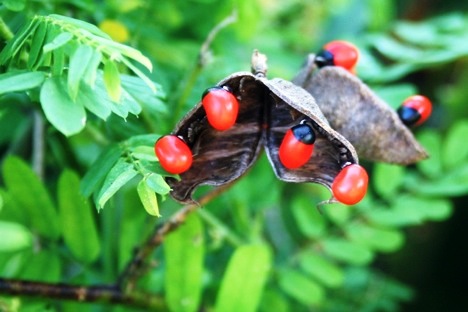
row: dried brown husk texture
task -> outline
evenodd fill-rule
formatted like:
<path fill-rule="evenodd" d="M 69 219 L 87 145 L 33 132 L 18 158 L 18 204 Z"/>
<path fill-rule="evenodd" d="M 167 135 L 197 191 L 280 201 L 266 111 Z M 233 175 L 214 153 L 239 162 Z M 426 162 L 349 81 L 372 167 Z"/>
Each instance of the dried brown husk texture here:
<path fill-rule="evenodd" d="M 315 56 L 311 53 L 308 57 L 306 64 L 293 80 L 294 83 L 302 87 L 312 95 L 333 129 L 337 131 L 353 144 L 360 158 L 370 160 L 405 165 L 412 164 L 429 157 L 423 147 L 418 143 L 413 134 L 401 121 L 396 112 L 373 92 L 370 88 L 354 75 L 339 67 L 324 67 L 318 70 L 313 61 Z"/>
<path fill-rule="evenodd" d="M 184 202 L 193 201 L 192 194 L 199 185 L 220 186 L 231 182 L 242 176 L 254 162 L 264 146 L 275 173 L 279 179 L 289 182 L 313 182 L 322 184 L 329 188 L 335 177 L 346 163 L 358 163 L 357 155 L 352 145 L 344 138 L 330 127 L 311 95 L 301 88 L 287 81 L 280 79 L 269 80 L 260 75 L 256 76 L 247 72 L 238 72 L 217 83 L 218 86 L 228 86 L 239 101 L 239 113 L 235 126 L 225 131 L 218 131 L 209 126 L 201 101 L 180 121 L 172 133 L 184 139 L 193 152 L 193 163 L 190 169 L 180 175 L 180 180 L 168 178 L 168 182 L 172 188 L 171 194 L 176 200 Z M 278 150 L 286 131 L 305 119 L 313 128 L 317 137 L 313 154 L 309 162 L 299 169 L 289 170 L 280 163 L 278 156 Z"/>

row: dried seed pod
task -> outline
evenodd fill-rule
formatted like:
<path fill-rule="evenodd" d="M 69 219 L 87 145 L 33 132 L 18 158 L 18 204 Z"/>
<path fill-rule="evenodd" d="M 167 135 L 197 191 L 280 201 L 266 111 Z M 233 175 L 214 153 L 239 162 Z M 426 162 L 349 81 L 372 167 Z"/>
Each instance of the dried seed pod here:
<path fill-rule="evenodd" d="M 409 129 L 403 124 L 398 115 L 391 107 L 371 91 L 369 87 L 358 78 L 340 67 L 326 67 L 318 69 L 314 63 L 315 56 L 311 54 L 308 58 L 306 64 L 293 80 L 294 83 L 302 87 L 312 95 L 333 129 L 337 131 L 352 143 L 361 158 L 373 161 L 379 161 L 404 165 L 415 163 L 428 157 L 423 147 L 418 143 Z"/>
<path fill-rule="evenodd" d="M 231 75 L 216 85 L 228 87 L 237 98 L 239 107 L 236 123 L 230 128 L 224 131 L 218 131 L 209 125 L 201 101 L 177 125 L 172 134 L 183 138 L 193 152 L 193 161 L 190 169 L 180 174 L 180 180 L 169 178 L 167 180 L 172 189 L 171 195 L 177 200 L 183 202 L 192 201 L 192 193 L 198 185 L 220 186 L 233 181 L 243 175 L 256 159 L 264 146 L 275 173 L 279 179 L 289 182 L 313 182 L 322 184 L 331 190 L 331 185 L 345 164 L 358 162 L 357 155 L 352 145 L 342 136 L 331 128 L 312 97 L 308 92 L 290 82 L 280 79 L 269 80 L 264 77 L 267 69 L 265 55 L 254 52 L 252 60 L 253 74 L 246 72 L 239 72 Z M 287 131 L 301 122 L 305 122 L 313 129 L 316 136 L 313 155 L 304 165 L 296 169 L 286 169 L 279 160 L 279 147 Z"/>

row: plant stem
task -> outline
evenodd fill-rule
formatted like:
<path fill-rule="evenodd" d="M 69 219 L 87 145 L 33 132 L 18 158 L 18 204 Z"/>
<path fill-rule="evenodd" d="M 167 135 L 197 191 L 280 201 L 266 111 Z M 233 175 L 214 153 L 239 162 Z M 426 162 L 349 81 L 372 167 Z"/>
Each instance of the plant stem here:
<path fill-rule="evenodd" d="M 212 29 L 205 40 L 200 48 L 197 61 L 195 65 L 187 76 L 186 82 L 183 84 L 184 88 L 179 92 L 180 96 L 175 100 L 175 106 L 173 116 L 173 124 L 179 116 L 185 103 L 189 97 L 192 90 L 196 82 L 199 75 L 208 62 L 210 58 L 209 48 L 218 33 L 224 28 L 233 23 L 237 20 L 237 12 L 235 11 L 223 20 Z"/>
<path fill-rule="evenodd" d="M 142 307 L 150 309 L 153 311 L 166 311 L 167 309 L 162 298 L 153 295 L 136 292 L 130 294 L 122 292 L 118 287 L 105 285 L 87 286 L 80 286 L 29 281 L 23 280 L 4 279 L 0 278 L 0 294 L 27 296 L 32 297 L 37 297 L 84 302 L 117 303 L 137 307 Z"/>
<path fill-rule="evenodd" d="M 136 282 L 140 276 L 144 274 L 149 269 L 147 263 L 152 253 L 158 246 L 162 244 L 166 236 L 183 224 L 187 217 L 201 206 L 206 204 L 216 197 L 232 185 L 228 184 L 215 189 L 202 197 L 197 203 L 189 204 L 185 206 L 174 214 L 168 221 L 156 227 L 153 232 L 148 238 L 136 251 L 117 281 L 117 283 L 125 292 L 130 292 L 134 289 Z"/>
<path fill-rule="evenodd" d="M 38 110 L 34 110 L 33 115 L 33 122 L 32 145 L 32 166 L 34 171 L 41 180 L 43 179 L 44 175 L 44 122 L 43 118 L 41 114 Z"/>
<path fill-rule="evenodd" d="M 242 245 L 243 241 L 243 240 L 232 231 L 226 226 L 217 218 L 211 213 L 205 209 L 199 209 L 197 212 L 202 218 L 204 221 L 213 227 L 219 232 L 220 232 L 223 237 L 234 246 L 238 246 Z"/>
<path fill-rule="evenodd" d="M 6 40 L 6 41 L 12 39 L 14 35 L 13 33 L 8 26 L 4 21 L 3 18 L 0 17 L 0 37 Z"/>

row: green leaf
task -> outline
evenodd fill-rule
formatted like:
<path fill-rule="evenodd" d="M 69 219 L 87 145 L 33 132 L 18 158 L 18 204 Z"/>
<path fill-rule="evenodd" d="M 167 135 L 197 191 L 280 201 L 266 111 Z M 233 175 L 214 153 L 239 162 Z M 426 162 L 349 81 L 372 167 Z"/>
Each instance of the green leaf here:
<path fill-rule="evenodd" d="M 113 105 L 106 99 L 100 98 L 98 93 L 94 92 L 88 84 L 81 83 L 79 91 L 77 95 L 76 102 L 83 106 L 101 119 L 106 120 L 111 115 L 111 110 L 108 104 Z"/>
<path fill-rule="evenodd" d="M 345 224 L 346 224 L 351 216 L 351 211 L 349 206 L 339 203 L 335 203 L 337 204 L 331 204 L 326 206 L 324 210 L 328 218 L 335 224 L 341 226 Z"/>
<path fill-rule="evenodd" d="M 102 101 L 105 101 L 107 106 L 111 109 L 112 112 L 121 117 L 125 119 L 126 118 L 128 117 L 129 109 L 129 108 L 126 102 L 116 103 L 111 100 L 104 84 L 103 76 L 104 75 L 101 74 L 97 75 L 96 80 L 94 91 L 95 95 Z"/>
<path fill-rule="evenodd" d="M 374 166 L 374 172 L 372 176 L 372 179 L 376 192 L 380 195 L 385 198 L 390 198 L 396 195 L 397 192 L 402 183 L 404 176 L 405 172 L 404 167 L 390 164 L 379 163 Z"/>
<path fill-rule="evenodd" d="M 70 170 L 64 170 L 61 175 L 58 182 L 57 193 L 61 224 L 64 240 L 73 255 L 80 261 L 86 263 L 90 263 L 96 260 L 99 255 L 100 249 L 100 243 L 95 222 L 92 213 L 92 208 L 87 199 L 80 194 L 80 178 L 76 173 Z"/>
<path fill-rule="evenodd" d="M 398 207 L 405 207 L 408 212 L 418 216 L 421 221 L 428 220 L 433 220 L 438 221 L 443 220 L 447 218 L 451 215 L 452 210 L 452 206 L 450 202 L 444 199 L 424 198 L 413 196 L 401 196 L 395 201 L 394 205 Z"/>
<path fill-rule="evenodd" d="M 329 238 L 322 241 L 322 246 L 325 253 L 334 258 L 354 265 L 364 265 L 369 263 L 373 258 L 373 253 L 367 248 L 361 245 L 339 238 Z"/>
<path fill-rule="evenodd" d="M 51 71 L 53 76 L 60 76 L 63 74 L 66 64 L 65 66 L 65 61 L 66 55 L 65 57 L 64 49 L 60 48 L 59 48 L 52 51 L 52 56 Z"/>
<path fill-rule="evenodd" d="M 343 285 L 344 279 L 344 275 L 343 270 L 329 259 L 326 259 L 322 256 L 310 251 L 306 251 L 299 255 L 299 262 L 302 269 L 310 275 L 322 283 L 326 286 L 335 288 Z"/>
<path fill-rule="evenodd" d="M 4 221 L 0 221 L 0 238 L 1 236 L 0 245 L 0 252 L 15 252 L 27 248 L 31 247 L 33 242 L 33 237 L 27 228 L 22 225 L 17 223 Z"/>
<path fill-rule="evenodd" d="M 413 84 L 405 83 L 400 83 L 402 84 L 390 85 L 383 87 L 372 87 L 373 91 L 387 103 L 391 107 L 396 110 L 406 98 L 410 96 L 418 93 L 417 89 Z"/>
<path fill-rule="evenodd" d="M 97 205 L 98 210 L 102 209 L 107 201 L 122 187 L 134 177 L 137 175 L 137 171 L 134 169 L 133 165 L 127 162 L 121 158 L 117 162 L 109 172 L 104 180 L 103 185 L 96 199 Z"/>
<path fill-rule="evenodd" d="M 87 172 L 83 178 L 81 182 L 80 187 L 81 192 L 85 197 L 89 197 L 92 193 L 98 189 L 102 182 L 114 165 L 119 159 L 122 153 L 120 146 L 115 144 L 108 147 L 99 155 Z"/>
<path fill-rule="evenodd" d="M 367 217 L 370 222 L 377 225 L 382 226 L 397 227 L 413 225 L 420 224 L 422 221 L 422 216 L 417 208 L 413 206 L 406 206 L 405 202 L 396 201 L 391 209 L 379 209 L 371 210 L 367 213 Z"/>
<path fill-rule="evenodd" d="M 223 277 L 216 301 L 215 312 L 245 311 L 244 312 L 252 311 L 257 311 L 272 262 L 270 250 L 267 245 L 243 245 L 236 249 L 229 262 L 225 273 Z"/>
<path fill-rule="evenodd" d="M 106 60 L 104 64 L 104 68 L 103 77 L 105 86 L 111 100 L 117 103 L 121 102 L 120 101 L 122 91 L 121 87 L 120 78 L 120 74 L 117 66 L 115 62 L 110 60 Z"/>
<path fill-rule="evenodd" d="M 139 77 L 149 86 L 152 91 L 152 92 L 156 92 L 156 88 L 155 85 L 148 76 L 145 75 L 139 68 L 134 65 L 128 60 L 124 59 L 122 59 L 122 62 L 130 69 Z"/>
<path fill-rule="evenodd" d="M 9 10 L 17 12 L 24 10 L 26 4 L 26 0 L 6 0 L 2 1 L 6 8 Z"/>
<path fill-rule="evenodd" d="M 60 232 L 59 218 L 55 207 L 44 185 L 25 162 L 19 158 L 14 156 L 10 156 L 4 160 L 3 167 L 3 173 L 4 181 L 9 193 L 14 197 L 18 204 L 27 213 L 31 228 L 36 231 L 41 235 L 50 239 L 55 240 L 59 238 Z"/>
<path fill-rule="evenodd" d="M 433 199 L 431 200 L 426 202 L 426 218 L 430 220 L 437 221 L 442 221 L 448 219 L 452 214 L 453 210 L 453 206 L 451 201 L 444 199 Z"/>
<path fill-rule="evenodd" d="M 36 30 L 33 36 L 31 44 L 27 66 L 30 69 L 34 69 L 40 66 L 43 54 L 42 55 L 43 46 L 46 36 L 48 28 L 48 23 L 40 23 Z"/>
<path fill-rule="evenodd" d="M 149 214 L 153 216 L 161 217 L 160 213 L 159 212 L 159 208 L 157 198 L 155 193 L 152 189 L 151 190 L 147 184 L 145 179 L 143 179 L 138 183 L 137 190 L 138 194 L 143 205 L 148 214 Z"/>
<path fill-rule="evenodd" d="M 125 106 L 128 111 L 129 112 L 135 115 L 137 115 L 141 113 L 142 109 L 138 102 L 131 96 L 128 93 L 125 89 L 121 89 L 122 93 L 121 92 L 120 106 Z M 115 104 L 115 105 L 119 105 L 120 104 Z"/>
<path fill-rule="evenodd" d="M 310 200 L 303 196 L 296 196 L 293 200 L 290 208 L 296 222 L 297 226 L 301 233 L 307 237 L 311 238 L 315 238 L 319 237 L 324 233 L 325 229 L 325 219 L 315 207 L 311 207 Z"/>
<path fill-rule="evenodd" d="M 203 275 L 203 263 L 205 250 L 202 224 L 197 214 L 191 214 L 181 226 L 177 230 L 167 237 L 164 244 L 164 257 L 166 261 L 165 279 L 164 283 L 167 303 L 171 311 L 176 312 L 193 312 L 198 311 L 202 290 L 203 283 L 202 279 Z"/>
<path fill-rule="evenodd" d="M 41 88 L 40 97 L 41 104 L 47 119 L 61 132 L 65 135 L 69 136 L 78 133 L 84 128 L 86 121 L 86 115 L 85 110 L 82 104 L 72 100 L 66 90 L 67 90 L 64 76 L 60 76 L 56 77 L 51 77 L 46 80 Z"/>
<path fill-rule="evenodd" d="M 38 72 L 12 72 L 0 75 L 0 94 L 11 92 L 15 92 L 28 90 L 40 86 L 44 82 L 45 76 L 45 72 L 36 71 Z"/>
<path fill-rule="evenodd" d="M 161 175 L 153 173 L 150 173 L 146 178 L 146 183 L 149 188 L 153 191 L 159 194 L 164 195 L 168 194 L 169 193 L 171 189 L 170 187 Z"/>
<path fill-rule="evenodd" d="M 78 91 L 85 72 L 87 71 L 89 62 L 92 60 L 93 54 L 94 49 L 87 45 L 79 45 L 77 49 L 73 53 L 70 58 L 69 64 L 68 75 L 68 91 L 72 99 L 75 100 L 78 94 Z"/>
<path fill-rule="evenodd" d="M 445 139 L 442 151 L 442 158 L 445 168 L 450 169 L 454 169 L 461 165 L 466 159 L 468 155 L 468 144 L 461 144 L 468 136 L 468 121 L 464 120 L 461 120 L 452 125 Z"/>
<path fill-rule="evenodd" d="M 287 294 L 299 302 L 304 305 L 309 306 L 319 305 L 323 301 L 325 297 L 324 290 L 320 285 L 300 272 L 290 269 L 284 269 L 278 272 L 278 280 L 280 288 Z"/>
<path fill-rule="evenodd" d="M 40 282 L 57 283 L 61 281 L 61 277 L 62 259 L 59 253 L 49 248 L 44 248 L 36 252 L 35 250 L 26 260 L 27 265 L 24 266 L 19 277 L 22 279 L 36 281 Z"/>
<path fill-rule="evenodd" d="M 109 35 L 104 32 L 94 25 L 81 20 L 76 19 L 69 17 L 61 15 L 53 14 L 51 14 L 46 17 L 43 18 L 48 19 L 50 19 L 63 22 L 66 24 L 72 25 L 76 27 L 78 29 L 87 31 L 90 33 L 100 37 L 110 39 Z"/>
<path fill-rule="evenodd" d="M 133 149 L 142 146 L 154 147 L 155 142 L 160 138 L 160 135 L 152 134 L 145 134 L 141 135 L 137 135 L 131 137 L 125 142 L 128 143 L 129 147 Z"/>
<path fill-rule="evenodd" d="M 451 171 L 445 173 L 441 176 L 433 181 L 421 180 L 408 181 L 408 188 L 419 195 L 433 196 L 456 196 L 463 195 L 468 193 L 468 164 L 465 164 Z"/>
<path fill-rule="evenodd" d="M 101 63 L 102 57 L 102 53 L 98 50 L 92 49 L 92 54 L 89 60 L 82 77 L 82 81 L 86 83 L 88 85 L 92 87 L 94 86 L 96 79 L 100 63 Z"/>
<path fill-rule="evenodd" d="M 400 231 L 396 230 L 387 229 L 372 227 L 362 223 L 361 224 L 355 223 L 350 225 L 346 228 L 346 232 L 348 236 L 352 241 L 382 252 L 390 252 L 394 251 L 398 249 L 403 245 L 404 239 L 403 235 Z"/>
<path fill-rule="evenodd" d="M 441 145 L 442 139 L 439 133 L 435 131 L 426 130 L 419 134 L 417 138 L 420 142 L 425 148 L 428 152 L 430 156 L 428 159 L 418 162 L 417 165 L 418 169 L 422 172 L 427 176 L 431 178 L 435 178 L 443 174 L 443 170 L 442 166 Z"/>
<path fill-rule="evenodd" d="M 28 38 L 32 35 L 39 24 L 36 19 L 32 19 L 29 23 L 25 24 L 24 25 L 7 44 L 3 49 L 0 54 L 0 64 L 6 64 L 8 60 L 18 56 L 20 50 Z"/>
<path fill-rule="evenodd" d="M 146 85 L 142 79 L 138 77 L 134 76 L 125 75 L 121 75 L 121 80 L 123 89 L 141 106 L 145 107 L 150 110 L 160 113 L 167 113 L 168 109 L 162 100 L 165 95 L 163 91 L 161 86 L 156 86 L 157 91 L 156 93 Z"/>
<path fill-rule="evenodd" d="M 73 37 L 72 33 L 66 32 L 60 32 L 51 42 L 44 45 L 43 49 L 43 53 L 47 53 L 55 50 L 63 46 L 69 42 Z"/>
<path fill-rule="evenodd" d="M 158 161 L 155 155 L 154 147 L 150 146 L 138 146 L 134 148 L 133 148 L 131 153 L 133 157 L 137 159 L 141 159 L 153 162 L 154 162 Z"/>
<path fill-rule="evenodd" d="M 268 288 L 264 291 L 260 305 L 259 312 L 271 312 L 273 306 L 276 312 L 290 312 L 290 304 L 285 296 L 278 290 L 273 290 Z"/>

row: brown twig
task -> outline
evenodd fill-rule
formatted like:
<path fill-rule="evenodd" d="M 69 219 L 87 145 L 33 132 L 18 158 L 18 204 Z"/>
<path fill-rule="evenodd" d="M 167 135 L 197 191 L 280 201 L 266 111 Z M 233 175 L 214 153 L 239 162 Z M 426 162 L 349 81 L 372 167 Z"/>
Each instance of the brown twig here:
<path fill-rule="evenodd" d="M 83 302 L 93 302 L 123 304 L 138 307 L 150 308 L 151 310 L 166 311 L 167 308 L 163 299 L 155 295 L 134 291 L 136 282 L 149 268 L 148 262 L 151 255 L 156 248 L 161 245 L 166 236 L 181 226 L 189 215 L 201 206 L 206 204 L 232 185 L 228 184 L 217 188 L 205 195 L 196 203 L 186 205 L 176 213 L 166 222 L 156 227 L 147 240 L 139 247 L 114 285 L 78 286 L 60 283 L 50 283 L 0 278 L 0 294 L 15 295 L 33 297 L 44 297 L 53 299 L 68 300 Z M 220 30 L 236 20 L 238 16 L 234 13 L 214 28 L 210 33 L 201 48 L 197 68 L 202 68 L 207 61 L 209 47 L 212 41 Z"/>
<path fill-rule="evenodd" d="M 42 180 L 44 177 L 44 157 L 45 153 L 44 148 L 45 150 L 44 141 L 44 121 L 40 111 L 36 110 L 33 113 L 33 121 L 32 144 L 32 163 L 33 169 L 37 176 Z"/>
<path fill-rule="evenodd" d="M 211 54 L 209 48 L 215 38 L 222 29 L 233 23 L 237 20 L 237 12 L 233 11 L 231 15 L 230 15 L 224 19 L 212 29 L 201 46 L 199 52 L 197 61 L 192 69 L 186 76 L 185 83 L 181 84 L 184 87 L 179 92 L 175 92 L 180 95 L 174 100 L 174 112 L 173 114 L 174 118 L 178 118 L 182 109 L 182 108 L 189 97 L 190 93 L 193 88 L 200 73 L 207 64 L 211 58 Z"/>
<path fill-rule="evenodd" d="M 139 307 L 150 308 L 153 312 L 154 310 L 163 311 L 167 310 L 163 299 L 154 295 L 144 294 L 137 292 L 127 294 L 123 292 L 118 287 L 104 285 L 88 286 L 76 286 L 67 284 L 38 282 L 22 280 L 4 279 L 0 278 L 0 293 L 4 294 L 25 296 L 34 297 L 44 297 L 52 299 L 69 300 L 84 302 L 94 302 L 120 304 L 131 305 L 135 307 Z"/>
<path fill-rule="evenodd" d="M 200 207 L 206 204 L 232 185 L 228 184 L 217 188 L 203 196 L 197 203 L 186 205 L 172 216 L 168 221 L 156 227 L 152 235 L 151 234 L 144 244 L 137 249 L 132 259 L 128 263 L 125 269 L 120 276 L 117 283 L 125 292 L 130 292 L 134 289 L 136 282 L 140 276 L 144 274 L 149 268 L 147 264 L 152 253 L 163 241 L 167 235 L 178 228 L 186 219 L 188 215 Z"/>

